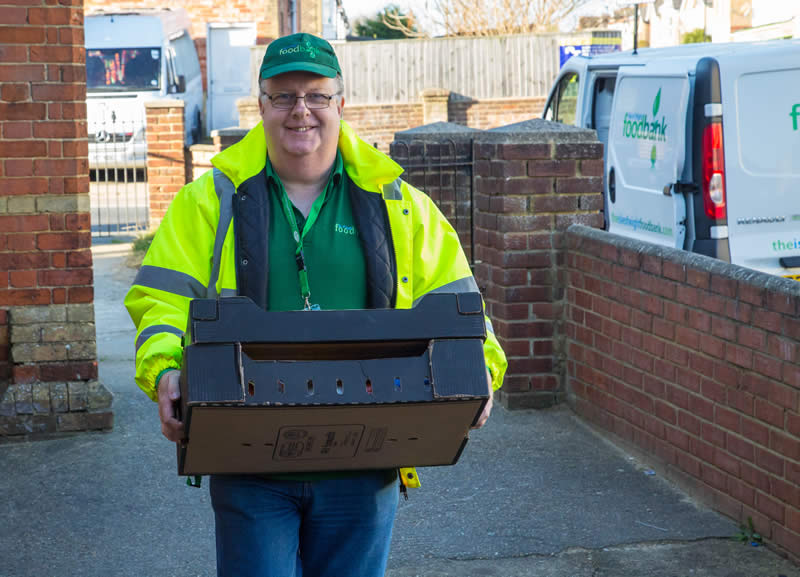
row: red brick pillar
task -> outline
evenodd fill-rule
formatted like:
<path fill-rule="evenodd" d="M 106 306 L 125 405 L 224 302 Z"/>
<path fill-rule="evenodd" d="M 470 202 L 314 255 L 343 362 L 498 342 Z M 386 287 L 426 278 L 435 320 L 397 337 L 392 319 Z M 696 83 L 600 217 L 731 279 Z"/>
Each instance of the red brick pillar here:
<path fill-rule="evenodd" d="M 0 49 L 0 436 L 112 427 L 111 396 L 96 380 L 97 374 L 87 160 L 85 62 L 83 43 L 83 0 L 63 0 L 54 4 L 45 0 L 31 0 L 21 4 L 12 0 L 0 0 L 3 28 Z"/>
<path fill-rule="evenodd" d="M 179 100 L 148 101 L 145 105 L 146 119 L 147 158 L 146 164 L 149 199 L 149 226 L 152 231 L 158 227 L 175 195 L 191 179 L 187 151 L 184 134 L 184 102 Z"/>
<path fill-rule="evenodd" d="M 602 227 L 602 147 L 593 131 L 571 128 L 537 119 L 481 133 L 474 142 L 476 204 L 475 223 L 476 276 L 479 285 L 487 287 L 484 295 L 495 332 L 508 357 L 509 367 L 499 398 L 507 408 L 546 407 L 558 402 L 563 396 L 565 374 L 562 317 L 565 284 L 561 265 L 564 232 L 569 225 L 576 223 Z"/>

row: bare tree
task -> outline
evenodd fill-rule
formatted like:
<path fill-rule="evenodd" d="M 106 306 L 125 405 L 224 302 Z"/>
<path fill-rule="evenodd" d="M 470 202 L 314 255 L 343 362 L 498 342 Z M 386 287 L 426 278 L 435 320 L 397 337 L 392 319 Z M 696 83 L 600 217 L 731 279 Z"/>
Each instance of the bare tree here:
<path fill-rule="evenodd" d="M 389 5 L 379 15 L 383 23 L 387 28 L 398 31 L 410 38 L 419 38 L 426 37 L 429 35 L 422 30 L 417 21 L 416 16 L 411 9 L 408 13 L 401 12 L 395 5 Z"/>
<path fill-rule="evenodd" d="M 448 36 L 492 36 L 521 33 L 553 31 L 561 21 L 578 8 L 588 3 L 590 0 L 435 0 L 428 20 Z M 418 31 L 409 31 L 402 20 L 409 15 L 399 15 L 396 10 L 387 10 L 383 17 L 386 25 L 393 29 L 403 31 L 408 37 L 417 37 L 421 35 Z"/>

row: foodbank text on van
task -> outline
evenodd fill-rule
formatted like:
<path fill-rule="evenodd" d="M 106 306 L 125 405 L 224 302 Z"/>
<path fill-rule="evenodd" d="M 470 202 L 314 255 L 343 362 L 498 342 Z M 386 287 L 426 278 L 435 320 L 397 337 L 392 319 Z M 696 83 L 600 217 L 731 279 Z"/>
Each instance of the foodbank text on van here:
<path fill-rule="evenodd" d="M 666 141 L 666 131 L 667 125 L 664 117 L 659 121 L 649 122 L 647 114 L 630 113 L 626 113 L 623 119 L 623 135 L 628 138 L 649 140 L 662 142 Z"/>

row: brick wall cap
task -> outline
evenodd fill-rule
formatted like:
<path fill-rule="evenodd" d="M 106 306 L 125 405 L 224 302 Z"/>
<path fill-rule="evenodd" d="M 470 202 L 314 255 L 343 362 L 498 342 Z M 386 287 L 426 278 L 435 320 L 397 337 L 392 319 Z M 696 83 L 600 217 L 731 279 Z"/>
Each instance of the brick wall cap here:
<path fill-rule="evenodd" d="M 235 104 L 237 108 L 244 107 L 258 107 L 258 97 L 252 96 L 247 96 L 236 99 Z"/>
<path fill-rule="evenodd" d="M 750 285 L 756 288 L 763 288 L 773 292 L 779 292 L 800 298 L 800 282 L 765 273 L 723 261 L 703 255 L 673 248 L 661 246 L 625 237 L 582 225 L 571 225 L 567 230 L 568 237 L 585 238 L 607 243 L 613 246 L 651 256 L 658 257 L 670 262 L 696 269 Z"/>
<path fill-rule="evenodd" d="M 144 103 L 145 108 L 185 108 L 185 103 L 183 100 L 173 99 L 168 99 L 164 100 L 149 100 Z"/>
<path fill-rule="evenodd" d="M 216 149 L 213 144 L 200 143 L 194 144 L 189 146 L 189 150 L 193 153 L 198 152 L 202 153 L 203 152 L 215 153 Z"/>
<path fill-rule="evenodd" d="M 483 104 L 519 104 L 524 102 L 528 102 L 540 104 L 543 110 L 547 97 L 543 96 L 514 96 L 492 97 L 474 97 L 453 92 L 450 96 L 450 102 L 462 104 L 464 103 Z"/>
<path fill-rule="evenodd" d="M 450 122 L 442 122 L 440 121 L 402 131 L 396 132 L 394 137 L 396 141 L 407 141 L 411 139 L 403 137 L 413 137 L 414 140 L 424 140 L 426 136 L 429 136 L 431 141 L 439 141 L 443 135 L 452 138 L 463 137 L 470 140 L 476 134 L 484 132 L 482 130 Z"/>
<path fill-rule="evenodd" d="M 575 127 L 553 122 L 539 118 L 535 118 L 485 131 L 478 140 L 487 143 L 537 143 L 544 142 L 571 143 L 599 143 L 595 130 Z"/>
<path fill-rule="evenodd" d="M 218 137 L 227 137 L 231 136 L 236 137 L 243 137 L 250 131 L 246 128 L 234 127 L 228 127 L 221 129 L 216 129 L 211 131 L 210 134 L 211 138 Z"/>
<path fill-rule="evenodd" d="M 451 93 L 449 90 L 442 88 L 427 88 L 422 90 L 419 94 L 422 99 L 448 99 Z"/>

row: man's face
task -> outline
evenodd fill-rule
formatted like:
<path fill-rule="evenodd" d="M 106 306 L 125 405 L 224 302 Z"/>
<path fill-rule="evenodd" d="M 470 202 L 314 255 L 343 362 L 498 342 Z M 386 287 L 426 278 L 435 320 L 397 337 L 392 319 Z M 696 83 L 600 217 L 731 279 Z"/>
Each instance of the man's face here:
<path fill-rule="evenodd" d="M 264 127 L 270 157 L 274 162 L 282 157 L 311 157 L 316 155 L 322 160 L 335 156 L 340 128 L 340 122 L 344 101 L 343 96 L 337 96 L 332 99 L 328 108 L 310 109 L 306 106 L 304 99 L 298 99 L 292 109 L 279 109 L 274 107 L 266 95 L 262 94 L 259 98 L 259 108 Z M 335 94 L 338 86 L 336 80 L 311 73 L 298 71 L 286 73 L 261 81 L 262 92 L 273 96 L 278 93 L 286 93 L 302 96 L 312 93 Z"/>

